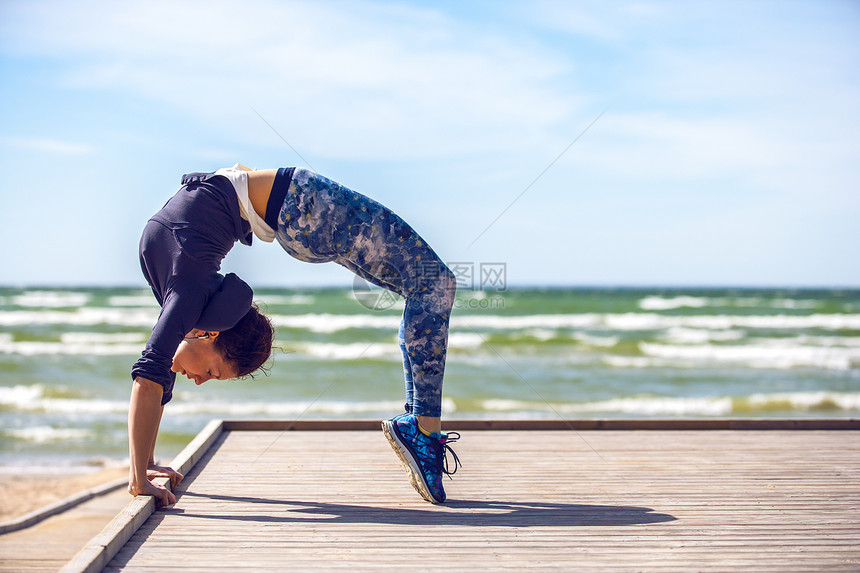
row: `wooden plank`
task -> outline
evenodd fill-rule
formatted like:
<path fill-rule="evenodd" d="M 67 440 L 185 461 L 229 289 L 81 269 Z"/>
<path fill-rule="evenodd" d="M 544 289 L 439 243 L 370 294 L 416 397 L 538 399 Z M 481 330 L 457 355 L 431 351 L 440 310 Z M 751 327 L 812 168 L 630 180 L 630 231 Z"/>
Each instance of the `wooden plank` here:
<path fill-rule="evenodd" d="M 556 570 L 743 571 L 858 570 L 860 552 L 860 432 L 777 430 L 761 432 L 731 430 L 679 431 L 504 431 L 466 433 L 454 446 L 465 465 L 446 485 L 450 501 L 441 507 L 427 504 L 412 490 L 381 432 L 340 429 L 336 431 L 233 430 L 226 433 L 180 485 L 183 494 L 175 507 L 156 511 L 109 563 L 107 571 L 147 571 L 181 559 L 183 568 L 191 571 L 266 570 L 375 571 L 418 563 L 425 567 L 459 571 Z"/>

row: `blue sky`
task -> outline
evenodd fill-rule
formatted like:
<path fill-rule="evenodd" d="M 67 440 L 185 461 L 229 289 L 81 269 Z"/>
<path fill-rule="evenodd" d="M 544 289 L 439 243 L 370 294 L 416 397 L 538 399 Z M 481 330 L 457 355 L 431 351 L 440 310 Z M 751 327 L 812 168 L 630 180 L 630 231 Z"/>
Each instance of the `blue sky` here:
<path fill-rule="evenodd" d="M 170 1 L 141 3 L 4 1 L 0 5 L 0 164 L 2 171 L 0 284 L 144 285 L 137 262 L 137 241 L 145 221 L 174 193 L 183 172 L 212 170 L 238 162 L 258 168 L 304 165 L 383 202 L 410 222 L 448 262 L 505 263 L 510 285 L 860 286 L 860 3 L 847 1 L 758 2 L 380 2 Z M 276 244 L 257 243 L 251 248 L 236 246 L 223 265 L 258 286 L 350 285 L 351 275 L 335 265 L 310 265 L 290 259 Z"/>

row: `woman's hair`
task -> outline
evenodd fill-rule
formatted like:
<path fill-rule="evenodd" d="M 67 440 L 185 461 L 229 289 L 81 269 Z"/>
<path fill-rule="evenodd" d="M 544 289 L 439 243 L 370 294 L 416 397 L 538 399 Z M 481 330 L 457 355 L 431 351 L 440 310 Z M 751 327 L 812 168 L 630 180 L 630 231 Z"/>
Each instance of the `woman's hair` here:
<path fill-rule="evenodd" d="M 269 318 L 261 313 L 257 305 L 253 303 L 250 310 L 238 323 L 228 330 L 222 331 L 214 341 L 215 347 L 225 360 L 235 368 L 238 377 L 244 377 L 250 375 L 259 369 L 267 375 L 269 371 L 264 365 L 271 355 L 274 336 L 274 329 Z"/>

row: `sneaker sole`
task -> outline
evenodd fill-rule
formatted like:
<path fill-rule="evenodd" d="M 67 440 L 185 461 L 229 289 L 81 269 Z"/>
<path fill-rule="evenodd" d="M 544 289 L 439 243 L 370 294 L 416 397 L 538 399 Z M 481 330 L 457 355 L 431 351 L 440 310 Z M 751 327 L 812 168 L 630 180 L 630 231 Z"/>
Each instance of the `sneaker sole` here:
<path fill-rule="evenodd" d="M 414 458 L 410 450 L 399 438 L 394 428 L 394 422 L 385 419 L 382 423 L 382 429 L 388 441 L 400 460 L 406 472 L 410 482 L 417 492 L 427 501 L 434 504 L 441 504 L 432 495 L 420 469 L 420 464 Z"/>

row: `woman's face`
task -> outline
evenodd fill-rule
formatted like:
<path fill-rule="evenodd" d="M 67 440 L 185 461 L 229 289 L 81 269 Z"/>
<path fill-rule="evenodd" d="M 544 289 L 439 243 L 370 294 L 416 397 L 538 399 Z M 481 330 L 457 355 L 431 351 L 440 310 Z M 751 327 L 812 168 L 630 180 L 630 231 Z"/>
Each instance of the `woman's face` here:
<path fill-rule="evenodd" d="M 189 379 L 200 385 L 211 379 L 225 380 L 236 376 L 232 366 L 224 360 L 215 347 L 214 342 L 219 334 L 218 332 L 193 330 L 180 344 L 173 358 L 171 371 L 184 375 Z"/>

